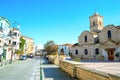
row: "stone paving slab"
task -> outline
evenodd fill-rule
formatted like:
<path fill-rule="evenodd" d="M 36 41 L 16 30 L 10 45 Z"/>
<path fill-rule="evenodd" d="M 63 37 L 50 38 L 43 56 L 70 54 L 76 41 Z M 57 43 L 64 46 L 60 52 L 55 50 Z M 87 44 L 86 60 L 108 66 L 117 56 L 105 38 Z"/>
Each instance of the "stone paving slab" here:
<path fill-rule="evenodd" d="M 82 62 L 83 66 L 83 67 L 95 70 L 104 72 L 105 73 L 112 74 L 120 77 L 120 62 L 84 62 L 86 63 Z"/>

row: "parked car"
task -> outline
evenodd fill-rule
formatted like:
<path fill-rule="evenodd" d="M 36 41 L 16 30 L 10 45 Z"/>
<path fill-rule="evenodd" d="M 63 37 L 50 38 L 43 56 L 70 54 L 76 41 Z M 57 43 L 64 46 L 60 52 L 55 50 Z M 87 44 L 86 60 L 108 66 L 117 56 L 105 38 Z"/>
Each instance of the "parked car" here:
<path fill-rule="evenodd" d="M 20 56 L 20 60 L 26 60 L 27 59 L 27 55 L 25 54 L 21 55 Z"/>
<path fill-rule="evenodd" d="M 36 56 L 40 56 L 41 53 L 40 52 L 36 52 L 35 55 Z"/>
<path fill-rule="evenodd" d="M 33 58 L 34 56 L 33 52 L 32 54 L 31 52 L 28 56 L 29 58 Z"/>

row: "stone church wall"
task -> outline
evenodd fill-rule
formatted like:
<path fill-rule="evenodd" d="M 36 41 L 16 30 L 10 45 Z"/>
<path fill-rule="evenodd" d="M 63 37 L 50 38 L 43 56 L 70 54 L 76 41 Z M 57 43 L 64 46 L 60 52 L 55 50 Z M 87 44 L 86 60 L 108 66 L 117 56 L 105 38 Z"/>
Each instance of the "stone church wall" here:
<path fill-rule="evenodd" d="M 86 44 L 94 44 L 94 39 L 92 34 L 88 31 L 84 31 L 79 37 L 78 39 L 79 45 Z M 85 36 L 87 36 L 87 42 L 85 42 Z"/>
<path fill-rule="evenodd" d="M 111 31 L 111 35 L 112 39 L 113 40 L 117 42 L 119 42 L 120 40 L 120 34 L 119 36 L 120 32 L 120 29 L 118 29 L 112 26 L 107 26 L 109 27 L 105 27 L 103 30 L 103 32 L 102 30 L 100 34 L 99 35 L 99 39 L 100 43 L 105 43 L 108 39 L 108 34 L 107 33 L 109 29 Z"/>

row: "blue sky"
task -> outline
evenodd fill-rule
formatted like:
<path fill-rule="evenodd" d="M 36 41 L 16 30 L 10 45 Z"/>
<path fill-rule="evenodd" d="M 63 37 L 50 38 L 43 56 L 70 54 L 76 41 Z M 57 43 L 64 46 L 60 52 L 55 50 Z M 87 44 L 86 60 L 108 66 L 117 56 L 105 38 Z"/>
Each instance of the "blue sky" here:
<path fill-rule="evenodd" d="M 21 25 L 20 29 L 23 35 L 27 36 L 34 39 L 34 41 L 36 44 L 41 43 L 39 44 L 44 44 L 48 41 L 51 40 L 55 41 L 55 43 L 59 44 L 70 43 L 74 43 L 78 42 L 78 37 L 81 33 L 81 32 L 85 30 L 89 30 L 89 16 L 93 15 L 95 9 L 97 9 L 97 11 L 100 15 L 104 16 L 104 25 L 110 24 L 119 25 L 120 25 L 120 9 L 119 4 L 120 6 L 120 0 L 0 0 L 0 16 L 3 16 L 8 18 L 11 22 L 12 23 L 16 21 L 17 23 Z"/>

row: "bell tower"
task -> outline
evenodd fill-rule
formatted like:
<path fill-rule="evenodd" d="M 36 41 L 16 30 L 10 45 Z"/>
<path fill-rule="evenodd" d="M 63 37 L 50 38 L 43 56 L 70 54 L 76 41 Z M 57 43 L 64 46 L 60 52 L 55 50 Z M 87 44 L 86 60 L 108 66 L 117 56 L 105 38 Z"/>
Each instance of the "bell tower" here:
<path fill-rule="evenodd" d="M 104 27 L 103 20 L 103 16 L 99 15 L 95 10 L 95 13 L 91 16 L 89 17 L 90 21 L 90 31 L 99 33 Z"/>

